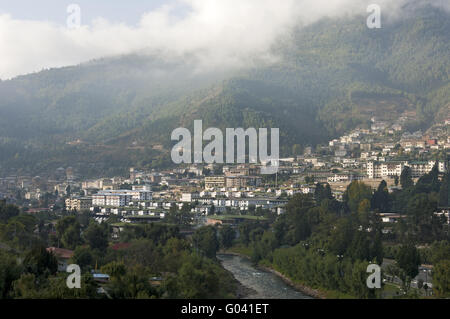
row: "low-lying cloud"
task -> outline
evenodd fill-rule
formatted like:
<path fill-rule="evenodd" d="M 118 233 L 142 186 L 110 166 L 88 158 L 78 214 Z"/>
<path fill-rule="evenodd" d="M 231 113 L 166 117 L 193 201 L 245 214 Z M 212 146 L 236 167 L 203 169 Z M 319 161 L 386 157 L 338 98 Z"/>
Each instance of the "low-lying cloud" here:
<path fill-rule="evenodd" d="M 124 54 L 146 50 L 169 56 L 197 55 L 202 66 L 215 67 L 240 67 L 251 64 L 255 58 L 269 61 L 274 58 L 270 53 L 270 47 L 279 36 L 285 34 L 295 25 L 308 25 L 324 17 L 340 17 L 348 15 L 366 15 L 367 4 L 376 3 L 380 5 L 383 13 L 394 14 L 404 4 L 413 0 L 274 0 L 178 0 L 143 15 L 139 24 L 135 27 L 123 24 L 113 24 L 100 17 L 90 25 L 74 29 L 43 21 L 18 20 L 9 15 L 0 15 L 0 78 L 4 79 L 48 68 L 79 64 L 97 58 Z M 450 6 L 448 0 L 436 0 L 436 4 Z M 173 14 L 181 7 L 186 8 L 182 17 L 178 14 Z"/>

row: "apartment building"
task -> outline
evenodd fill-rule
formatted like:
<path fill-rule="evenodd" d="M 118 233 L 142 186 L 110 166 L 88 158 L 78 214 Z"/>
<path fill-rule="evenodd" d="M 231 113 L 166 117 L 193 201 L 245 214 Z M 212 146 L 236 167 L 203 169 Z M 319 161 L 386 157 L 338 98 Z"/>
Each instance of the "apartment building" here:
<path fill-rule="evenodd" d="M 194 202 L 194 201 L 199 199 L 200 197 L 199 193 L 198 192 L 194 192 L 192 193 L 183 193 L 181 197 L 181 202 L 186 203 Z"/>
<path fill-rule="evenodd" d="M 414 178 L 419 178 L 424 175 L 430 172 L 433 168 L 436 163 L 435 161 L 411 161 L 413 162 L 404 161 L 376 162 L 372 161 L 367 163 L 367 174 L 368 178 L 372 179 L 383 178 L 387 178 L 397 176 L 401 176 L 402 171 L 406 166 L 410 167 L 412 176 Z M 440 173 L 445 173 L 447 169 L 447 166 L 446 162 L 438 162 L 438 169 Z"/>
<path fill-rule="evenodd" d="M 217 176 L 213 177 L 205 177 L 205 187 L 206 189 L 223 188 L 225 187 L 225 177 L 223 176 Z"/>
<path fill-rule="evenodd" d="M 414 162 L 409 162 L 408 165 L 411 169 L 413 178 L 418 178 L 431 171 L 436 163 L 435 161 L 412 161 Z M 447 167 L 446 162 L 438 162 L 438 169 L 440 173 L 445 173 L 447 169 Z"/>
<path fill-rule="evenodd" d="M 85 197 L 81 198 L 67 198 L 65 202 L 66 210 L 71 211 L 76 211 L 80 212 L 85 210 L 89 210 L 92 204 L 92 199 L 90 198 Z"/>
<path fill-rule="evenodd" d="M 261 177 L 251 176 L 228 176 L 226 179 L 226 187 L 229 188 L 244 188 L 248 186 L 253 186 L 257 187 L 261 185 L 262 180 Z"/>
<path fill-rule="evenodd" d="M 385 178 L 397 176 L 400 176 L 403 170 L 407 163 L 408 162 L 383 162 L 383 163 L 371 161 L 367 163 L 367 174 L 370 179 Z"/>
<path fill-rule="evenodd" d="M 92 196 L 92 206 L 110 206 L 119 207 L 128 206 L 131 202 L 136 201 L 148 201 L 152 200 L 152 192 L 148 190 L 143 190 L 136 189 L 132 190 L 107 190 L 101 191 L 96 194 Z"/>

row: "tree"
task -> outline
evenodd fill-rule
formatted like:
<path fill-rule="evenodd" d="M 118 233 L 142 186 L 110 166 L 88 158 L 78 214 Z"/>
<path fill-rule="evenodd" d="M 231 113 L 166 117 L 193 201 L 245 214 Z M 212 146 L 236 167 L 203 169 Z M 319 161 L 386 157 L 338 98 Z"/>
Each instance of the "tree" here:
<path fill-rule="evenodd" d="M 79 243 L 79 239 L 81 227 L 77 220 L 75 216 L 68 216 L 59 220 L 56 225 L 56 234 L 59 242 L 63 242 L 63 237 L 68 229 L 70 233 L 65 236 L 67 247 L 71 246 L 75 243 L 75 247 Z"/>
<path fill-rule="evenodd" d="M 258 240 L 253 241 L 252 257 L 252 261 L 256 263 L 263 259 L 266 259 L 272 262 L 272 254 L 273 250 L 277 247 L 277 241 L 273 232 L 271 231 L 266 231 L 260 236 L 259 236 Z"/>
<path fill-rule="evenodd" d="M 19 266 L 16 256 L 15 256 L 2 250 L 0 250 L 0 299 L 4 299 L 8 297 L 14 281 L 19 278 L 21 273 L 21 269 Z"/>
<path fill-rule="evenodd" d="M 191 206 L 187 204 L 184 204 L 181 210 L 177 209 L 177 207 L 175 206 L 171 207 L 168 214 L 167 215 L 166 219 L 167 223 L 184 226 L 189 225 L 192 221 L 192 216 L 190 212 L 191 208 Z"/>
<path fill-rule="evenodd" d="M 81 243 L 80 226 L 78 222 L 73 225 L 70 225 L 64 232 L 62 236 L 61 241 L 64 246 L 65 247 L 69 249 L 74 249 L 75 247 Z"/>
<path fill-rule="evenodd" d="M 450 177 L 448 172 L 443 178 L 440 189 L 439 194 L 439 206 L 442 207 L 450 207 L 450 200 L 449 202 L 450 194 L 450 190 L 449 186 L 450 182 Z"/>
<path fill-rule="evenodd" d="M 381 212 L 385 212 L 389 210 L 389 194 L 387 186 L 387 183 L 383 180 L 378 187 L 378 188 L 374 193 L 371 200 L 371 204 L 372 208 L 377 210 Z"/>
<path fill-rule="evenodd" d="M 374 241 L 372 245 L 371 258 L 376 260 L 377 264 L 380 265 L 383 263 L 384 251 L 381 232 L 378 232 L 376 233 Z"/>
<path fill-rule="evenodd" d="M 47 277 L 50 275 L 53 275 L 57 272 L 58 264 L 56 257 L 50 252 L 48 252 L 44 246 L 39 245 L 31 249 L 26 255 L 23 263 L 26 271 L 35 275 L 38 277 L 40 276 Z"/>
<path fill-rule="evenodd" d="M 18 216 L 20 212 L 17 206 L 11 205 L 7 205 L 5 200 L 0 200 L 0 222 L 7 223 L 9 219 L 13 217 Z"/>
<path fill-rule="evenodd" d="M 121 262 L 113 261 L 101 267 L 101 272 L 105 274 L 107 274 L 111 277 L 118 278 L 122 278 L 126 273 L 126 266 Z"/>
<path fill-rule="evenodd" d="M 97 249 L 101 251 L 105 251 L 108 246 L 108 231 L 107 226 L 100 225 L 94 222 L 92 222 L 89 226 L 84 233 L 84 237 L 86 241 L 92 249 Z"/>
<path fill-rule="evenodd" d="M 16 299 L 36 299 L 40 297 L 39 288 L 38 281 L 35 275 L 28 273 L 23 273 L 20 278 L 13 282 L 13 297 Z"/>
<path fill-rule="evenodd" d="M 216 252 L 219 248 L 219 244 L 217 239 L 216 230 L 213 226 L 206 226 L 208 227 L 203 227 L 197 230 L 192 237 L 193 241 L 194 249 L 202 253 L 206 256 L 210 258 L 216 258 Z"/>
<path fill-rule="evenodd" d="M 450 259 L 446 259 L 448 260 L 443 260 L 435 264 L 433 270 L 433 283 L 434 289 L 436 293 L 439 297 L 450 297 Z"/>
<path fill-rule="evenodd" d="M 431 248 L 431 262 L 432 264 L 436 264 L 443 260 L 450 260 L 450 243 L 447 241 L 442 241 L 438 242 L 434 242 Z"/>
<path fill-rule="evenodd" d="M 313 222 L 310 217 L 309 210 L 313 208 L 315 205 L 313 196 L 309 194 L 295 194 L 286 206 L 286 213 L 280 216 L 275 223 L 274 226 L 275 237 L 280 244 L 294 245 L 307 238 L 311 235 L 311 233 Z"/>
<path fill-rule="evenodd" d="M 72 263 L 75 264 L 79 265 L 82 269 L 88 268 L 93 265 L 94 261 L 94 257 L 92 255 L 91 250 L 89 247 L 77 246 L 75 250 L 72 259 Z"/>
<path fill-rule="evenodd" d="M 354 261 L 359 260 L 365 260 L 367 261 L 371 259 L 370 252 L 370 243 L 368 238 L 367 237 L 365 232 L 357 231 L 359 232 L 356 232 L 352 242 L 348 248 L 347 250 L 347 254 L 351 254 L 350 255 Z"/>
<path fill-rule="evenodd" d="M 316 203 L 320 205 L 321 202 L 328 199 L 329 200 L 333 199 L 333 197 L 330 185 L 327 183 L 326 182 L 325 186 L 320 183 L 317 183 L 316 185 L 316 189 L 314 194 L 314 198 L 316 202 Z"/>
<path fill-rule="evenodd" d="M 306 176 L 304 179 L 306 184 L 310 184 L 314 183 L 314 176 Z"/>
<path fill-rule="evenodd" d="M 415 187 L 415 193 L 424 193 L 439 192 L 440 188 L 439 173 L 438 166 L 437 164 L 433 166 L 432 170 L 428 173 L 422 176 L 418 181 Z"/>
<path fill-rule="evenodd" d="M 417 276 L 419 272 L 418 267 L 421 262 L 420 255 L 416 247 L 411 243 L 405 244 L 407 245 L 402 245 L 399 250 L 397 255 L 396 260 L 400 269 L 404 271 L 405 277 L 403 280 L 406 289 L 408 289 L 410 281 Z"/>
<path fill-rule="evenodd" d="M 371 207 L 370 202 L 368 199 L 364 199 L 359 203 L 358 210 L 358 217 L 361 224 L 364 228 L 365 229 L 367 229 L 369 225 L 369 221 L 370 205 Z"/>
<path fill-rule="evenodd" d="M 344 194 L 344 200 L 352 212 L 357 212 L 361 202 L 366 199 L 370 201 L 372 197 L 372 191 L 371 187 L 361 182 L 357 181 L 353 181 L 347 188 L 346 192 Z"/>
<path fill-rule="evenodd" d="M 239 228 L 239 236 L 241 243 L 247 246 L 250 242 L 250 238 L 249 236 L 251 229 L 251 225 L 247 222 L 243 222 L 245 223 L 240 224 L 238 228 Z"/>
<path fill-rule="evenodd" d="M 65 190 L 66 192 L 67 197 L 70 197 L 71 195 L 71 187 L 72 186 L 68 185 Z"/>
<path fill-rule="evenodd" d="M 227 225 L 226 225 L 219 229 L 220 244 L 221 246 L 222 247 L 226 249 L 229 248 L 233 245 L 233 241 L 235 237 L 235 231 L 231 226 Z"/>
<path fill-rule="evenodd" d="M 409 201 L 407 206 L 409 226 L 410 230 L 420 240 L 426 242 L 430 242 L 437 239 L 442 236 L 443 228 L 443 223 L 438 220 L 438 216 L 434 215 L 437 207 L 437 201 L 433 196 L 423 193 L 413 196 Z"/>
<path fill-rule="evenodd" d="M 400 178 L 400 184 L 402 187 L 402 189 L 407 189 L 415 185 L 412 179 L 412 173 L 410 167 L 406 166 L 405 167 L 402 172 Z"/>
<path fill-rule="evenodd" d="M 156 289 L 152 287 L 149 281 L 149 277 L 146 271 L 143 266 L 137 265 L 127 270 L 123 275 L 117 276 L 112 277 L 110 282 L 108 285 L 108 289 L 112 298 L 119 299 L 147 299 L 159 297 L 158 296 Z"/>

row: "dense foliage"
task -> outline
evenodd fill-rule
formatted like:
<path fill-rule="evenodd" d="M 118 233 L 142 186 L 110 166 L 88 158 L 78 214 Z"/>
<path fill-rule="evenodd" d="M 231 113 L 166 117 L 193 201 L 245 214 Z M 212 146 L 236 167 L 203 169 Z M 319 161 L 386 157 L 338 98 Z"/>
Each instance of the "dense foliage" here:
<path fill-rule="evenodd" d="M 65 166 L 77 167 L 82 174 L 113 173 L 124 166 L 158 167 L 170 165 L 170 132 L 177 127 L 192 128 L 194 119 L 203 119 L 205 127 L 281 127 L 280 143 L 282 154 L 299 153 L 304 146 L 323 142 L 360 124 L 365 125 L 372 115 L 390 116 L 394 119 L 405 110 L 418 111 L 416 127 L 425 127 L 442 118 L 450 102 L 449 89 L 450 41 L 448 32 L 450 20 L 447 12 L 431 7 L 406 10 L 399 19 L 385 22 L 382 30 L 366 28 L 364 17 L 341 19 L 325 19 L 307 28 L 299 28 L 281 38 L 273 48 L 273 53 L 280 58 L 271 65 L 262 64 L 240 72 L 195 72 L 195 61 L 186 59 L 181 62 L 136 55 L 100 60 L 74 67 L 50 70 L 0 83 L 0 164 L 3 169 L 45 170 Z"/>

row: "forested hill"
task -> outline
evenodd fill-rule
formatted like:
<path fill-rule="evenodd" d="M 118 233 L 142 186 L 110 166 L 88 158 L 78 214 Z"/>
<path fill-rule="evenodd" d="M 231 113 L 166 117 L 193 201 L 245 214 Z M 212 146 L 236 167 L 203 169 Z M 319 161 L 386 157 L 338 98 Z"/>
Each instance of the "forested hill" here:
<path fill-rule="evenodd" d="M 279 57 L 278 62 L 235 72 L 197 72 L 195 56 L 177 60 L 155 56 L 132 55 L 95 61 L 77 66 L 43 71 L 0 83 L 0 169 L 32 169 L 36 171 L 64 166 L 83 167 L 87 172 L 95 173 L 107 167 L 146 166 L 159 166 L 169 162 L 170 133 L 177 126 L 191 127 L 194 119 L 204 119 L 204 126 L 231 127 L 280 127 L 282 152 L 288 154 L 300 150 L 302 146 L 323 142 L 358 125 L 364 125 L 374 115 L 395 117 L 405 110 L 417 110 L 417 127 L 430 125 L 448 111 L 450 104 L 450 13 L 431 7 L 408 9 L 398 20 L 384 21 L 382 29 L 367 29 L 365 16 L 348 19 L 324 19 L 309 27 L 296 29 L 279 40 L 273 48 L 274 54 Z"/>

